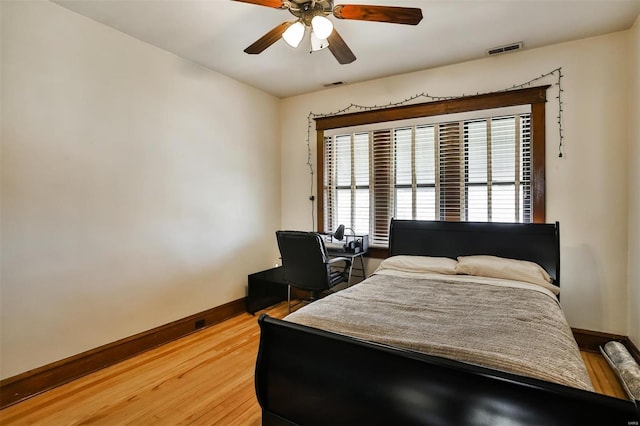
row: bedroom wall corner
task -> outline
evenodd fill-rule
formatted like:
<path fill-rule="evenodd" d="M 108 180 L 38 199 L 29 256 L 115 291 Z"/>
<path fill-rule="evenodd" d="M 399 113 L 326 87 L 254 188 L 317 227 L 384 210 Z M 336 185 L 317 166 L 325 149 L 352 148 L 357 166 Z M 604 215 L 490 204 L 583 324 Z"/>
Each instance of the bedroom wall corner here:
<path fill-rule="evenodd" d="M 245 297 L 248 274 L 272 266 L 274 256 L 273 232 L 280 224 L 280 156 L 279 99 L 162 50 L 47 1 L 2 1 L 1 7 L 1 83 L 2 103 L 0 324 L 1 378 L 13 377 L 24 372 Z"/>
<path fill-rule="evenodd" d="M 640 15 L 630 31 L 630 74 L 629 127 L 629 240 L 628 260 L 629 276 L 628 280 L 629 286 L 629 336 L 636 347 L 640 347 L 640 218 L 640 120 L 637 119 L 640 115 Z"/>

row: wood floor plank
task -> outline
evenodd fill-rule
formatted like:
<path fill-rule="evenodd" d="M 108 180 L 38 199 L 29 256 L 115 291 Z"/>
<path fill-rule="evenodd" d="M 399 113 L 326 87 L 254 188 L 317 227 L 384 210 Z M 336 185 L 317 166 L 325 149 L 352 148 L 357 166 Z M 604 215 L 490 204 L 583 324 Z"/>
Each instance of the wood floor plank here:
<path fill-rule="evenodd" d="M 242 314 L 216 325 L 198 331 L 190 335 L 36 396 L 0 411 L 0 424 L 5 425 L 136 425 L 143 424 L 166 425 L 260 425 L 261 411 L 255 396 L 253 377 L 259 339 L 257 316 Z M 581 352 L 596 391 L 621 398 L 627 397 L 601 354 Z M 287 315 L 287 307 L 284 303 L 266 311 L 273 317 L 281 318 Z"/>
<path fill-rule="evenodd" d="M 600 393 L 624 399 L 628 397 L 617 377 L 605 359 L 603 355 L 597 353 L 582 351 L 581 354 L 590 376 L 595 390 Z"/>

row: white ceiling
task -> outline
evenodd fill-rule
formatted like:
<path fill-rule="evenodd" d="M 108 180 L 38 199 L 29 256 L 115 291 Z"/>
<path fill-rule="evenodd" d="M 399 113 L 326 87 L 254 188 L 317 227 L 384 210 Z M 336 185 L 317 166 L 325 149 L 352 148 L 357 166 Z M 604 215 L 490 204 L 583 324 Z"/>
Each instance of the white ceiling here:
<path fill-rule="evenodd" d="M 446 65 L 484 57 L 487 49 L 520 41 L 528 49 L 627 29 L 632 26 L 640 12 L 640 0 L 367 0 L 363 1 L 335 0 L 335 4 L 365 4 L 422 8 L 424 19 L 416 26 L 337 19 L 332 17 L 335 27 L 357 57 L 356 62 L 340 66 L 328 49 L 310 54 L 305 42 L 295 50 L 280 40 L 259 55 L 247 55 L 243 50 L 281 22 L 295 19 L 288 11 L 229 0 L 53 0 L 58 4 L 148 43 L 282 98 L 323 89 L 325 84 L 337 82 L 352 83 Z"/>

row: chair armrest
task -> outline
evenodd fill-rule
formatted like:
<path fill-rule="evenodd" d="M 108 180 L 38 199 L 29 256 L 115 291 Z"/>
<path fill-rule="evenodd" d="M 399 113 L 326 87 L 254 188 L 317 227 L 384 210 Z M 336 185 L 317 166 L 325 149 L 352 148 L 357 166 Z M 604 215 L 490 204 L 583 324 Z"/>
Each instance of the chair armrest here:
<path fill-rule="evenodd" d="M 345 267 L 350 267 L 352 261 L 350 258 L 344 257 L 337 257 L 329 260 L 328 263 L 330 266 L 335 263 L 338 262 L 344 262 L 346 263 Z"/>

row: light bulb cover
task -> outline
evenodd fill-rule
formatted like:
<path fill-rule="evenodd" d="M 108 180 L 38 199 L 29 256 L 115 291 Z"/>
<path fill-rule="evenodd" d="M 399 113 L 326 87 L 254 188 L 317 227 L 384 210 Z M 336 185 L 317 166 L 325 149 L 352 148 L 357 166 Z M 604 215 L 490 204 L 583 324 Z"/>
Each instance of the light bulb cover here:
<path fill-rule="evenodd" d="M 313 30 L 316 35 L 318 39 L 322 40 L 327 39 L 333 30 L 333 23 L 327 18 L 323 16 L 318 15 L 313 17 L 311 23 Z"/>
<path fill-rule="evenodd" d="M 318 51 L 326 48 L 329 46 L 329 42 L 325 39 L 319 39 L 315 33 L 316 32 L 312 30 L 310 36 L 311 51 Z"/>
<path fill-rule="evenodd" d="M 282 37 L 287 44 L 294 48 L 298 47 L 304 36 L 305 32 L 305 26 L 299 20 L 286 29 L 282 35 Z"/>

